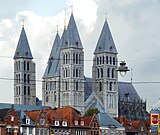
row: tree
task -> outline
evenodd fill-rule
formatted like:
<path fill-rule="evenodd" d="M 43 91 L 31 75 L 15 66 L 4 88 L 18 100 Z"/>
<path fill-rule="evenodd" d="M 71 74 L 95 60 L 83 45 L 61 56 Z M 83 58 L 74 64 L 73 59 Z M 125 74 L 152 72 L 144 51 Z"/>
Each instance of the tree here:
<path fill-rule="evenodd" d="M 93 116 L 94 114 L 98 114 L 99 112 L 100 111 L 96 108 L 92 108 L 88 109 L 88 110 L 85 114 L 85 116 Z"/>

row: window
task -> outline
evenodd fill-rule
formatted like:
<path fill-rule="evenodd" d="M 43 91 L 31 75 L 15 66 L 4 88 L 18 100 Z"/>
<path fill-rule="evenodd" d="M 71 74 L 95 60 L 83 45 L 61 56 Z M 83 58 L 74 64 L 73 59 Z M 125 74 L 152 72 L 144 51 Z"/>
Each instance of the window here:
<path fill-rule="evenodd" d="M 107 76 L 109 79 L 110 75 L 110 68 L 108 68 L 107 71 Z"/>
<path fill-rule="evenodd" d="M 76 70 L 76 77 L 78 77 L 78 67 Z"/>
<path fill-rule="evenodd" d="M 11 120 L 13 123 L 14 119 L 14 116 L 11 115 Z"/>
<path fill-rule="evenodd" d="M 26 95 L 26 86 L 24 86 L 24 95 Z"/>
<path fill-rule="evenodd" d="M 110 64 L 112 64 L 112 57 L 110 57 Z"/>
<path fill-rule="evenodd" d="M 40 119 L 40 124 L 43 125 L 45 124 L 45 119 Z"/>
<path fill-rule="evenodd" d="M 76 81 L 76 91 L 78 91 L 78 81 Z"/>
<path fill-rule="evenodd" d="M 108 65 L 108 56 L 106 56 L 106 62 Z"/>
<path fill-rule="evenodd" d="M 114 69 L 112 69 L 112 78 L 114 78 Z"/>
<path fill-rule="evenodd" d="M 97 78 L 99 78 L 99 69 L 97 69 Z"/>
<path fill-rule="evenodd" d="M 113 57 L 113 65 L 115 65 L 115 57 Z"/>
<path fill-rule="evenodd" d="M 24 60 L 24 72 L 26 69 L 26 62 Z"/>
<path fill-rule="evenodd" d="M 55 126 L 59 126 L 59 121 L 55 121 Z"/>
<path fill-rule="evenodd" d="M 101 78 L 103 78 L 103 68 L 101 68 Z"/>
<path fill-rule="evenodd" d="M 27 79 L 28 83 L 30 83 L 30 74 L 28 74 Z"/>
<path fill-rule="evenodd" d="M 74 123 L 76 124 L 74 125 L 78 125 L 78 121 L 76 119 Z"/>
<path fill-rule="evenodd" d="M 26 74 L 24 74 L 24 83 L 26 83 Z"/>
<path fill-rule="evenodd" d="M 101 64 L 101 56 L 100 58 L 100 66 Z"/>
<path fill-rule="evenodd" d="M 110 82 L 109 85 L 109 90 L 112 91 L 112 82 Z"/>
<path fill-rule="evenodd" d="M 30 124 L 30 119 L 26 119 L 26 124 Z"/>
<path fill-rule="evenodd" d="M 97 65 L 99 65 L 99 57 L 97 57 Z"/>
<path fill-rule="evenodd" d="M 27 71 L 29 71 L 29 62 L 27 62 Z"/>
<path fill-rule="evenodd" d="M 28 95 L 30 95 L 30 87 L 28 85 Z"/>
<path fill-rule="evenodd" d="M 102 58 L 102 62 L 104 65 L 104 55 Z"/>
<path fill-rule="evenodd" d="M 78 52 L 76 55 L 76 64 L 78 64 Z"/>
<path fill-rule="evenodd" d="M 65 121 L 63 121 L 62 124 L 62 126 L 67 126 L 67 122 Z"/>
<path fill-rule="evenodd" d="M 102 82 L 99 82 L 99 90 L 102 91 Z"/>

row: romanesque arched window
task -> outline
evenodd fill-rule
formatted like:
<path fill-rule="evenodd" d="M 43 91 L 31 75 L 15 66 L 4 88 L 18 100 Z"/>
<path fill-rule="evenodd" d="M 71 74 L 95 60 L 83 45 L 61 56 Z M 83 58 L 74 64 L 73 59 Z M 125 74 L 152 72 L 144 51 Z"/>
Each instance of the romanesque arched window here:
<path fill-rule="evenodd" d="M 110 57 L 110 64 L 112 64 L 112 57 Z"/>
<path fill-rule="evenodd" d="M 114 83 L 110 82 L 109 85 L 109 89 L 111 92 L 113 88 L 112 84 Z"/>
<path fill-rule="evenodd" d="M 101 77 L 98 75 L 100 75 L 99 70 L 99 68 L 97 68 L 97 78 Z"/>
<path fill-rule="evenodd" d="M 107 76 L 109 79 L 110 75 L 110 68 L 108 68 L 107 71 Z"/>
<path fill-rule="evenodd" d="M 115 57 L 113 57 L 113 65 L 115 65 L 116 61 L 115 62 Z"/>
<path fill-rule="evenodd" d="M 68 51 L 68 63 L 70 63 L 70 53 Z"/>
<path fill-rule="evenodd" d="M 65 64 L 65 54 L 62 54 L 63 58 L 63 64 Z"/>
<path fill-rule="evenodd" d="M 104 59 L 104 55 L 102 58 L 102 61 L 103 65 L 105 60 Z"/>
<path fill-rule="evenodd" d="M 101 68 L 101 78 L 103 78 L 103 68 Z"/>
<path fill-rule="evenodd" d="M 100 55 L 100 66 L 102 61 L 101 57 Z"/>
<path fill-rule="evenodd" d="M 79 60 L 78 59 L 78 53 L 76 53 L 76 63 L 77 65 Z"/>
<path fill-rule="evenodd" d="M 108 65 L 108 56 L 106 56 L 106 62 Z"/>
<path fill-rule="evenodd" d="M 26 69 L 26 61 L 24 61 L 24 72 Z"/>
<path fill-rule="evenodd" d="M 99 65 L 99 57 L 97 57 L 97 65 Z"/>
<path fill-rule="evenodd" d="M 76 81 L 76 91 L 78 91 L 79 85 L 78 81 Z"/>
<path fill-rule="evenodd" d="M 76 77 L 78 77 L 78 68 L 76 68 Z"/>
<path fill-rule="evenodd" d="M 27 71 L 31 70 L 30 69 L 30 64 L 28 60 L 27 65 Z"/>
<path fill-rule="evenodd" d="M 113 67 L 112 72 L 112 78 L 114 78 L 115 70 Z"/>
<path fill-rule="evenodd" d="M 99 82 L 99 91 L 102 91 L 102 82 Z"/>

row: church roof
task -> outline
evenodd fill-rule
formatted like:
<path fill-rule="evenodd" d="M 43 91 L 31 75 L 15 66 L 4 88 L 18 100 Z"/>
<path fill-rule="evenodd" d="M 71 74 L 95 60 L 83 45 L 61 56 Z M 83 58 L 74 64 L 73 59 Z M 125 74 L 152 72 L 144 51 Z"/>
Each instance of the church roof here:
<path fill-rule="evenodd" d="M 125 128 L 123 126 L 108 114 L 105 112 L 99 112 L 97 115 L 99 121 L 100 127 L 105 127 L 112 128 L 110 127 L 121 128 Z"/>
<path fill-rule="evenodd" d="M 105 22 L 100 35 L 96 48 L 94 52 L 94 54 L 107 52 L 108 53 L 113 53 L 117 54 L 118 53 L 112 37 L 112 35 L 109 28 L 107 21 L 105 21 Z"/>
<path fill-rule="evenodd" d="M 27 37 L 25 31 L 25 30 L 23 26 L 21 32 L 17 47 L 15 52 L 14 59 L 22 58 L 29 59 L 33 59 L 31 51 L 29 45 Z"/>
<path fill-rule="evenodd" d="M 58 33 L 57 33 L 53 44 L 51 52 L 49 58 L 45 72 L 43 78 L 45 78 L 59 76 L 60 73 L 59 72 L 60 55 L 60 37 Z"/>
<path fill-rule="evenodd" d="M 128 100 L 132 102 L 135 101 L 141 101 L 141 99 L 138 94 L 133 85 L 131 84 L 133 83 L 125 82 L 120 82 L 119 81 L 118 86 L 119 99 L 120 101 L 127 100 Z"/>
<path fill-rule="evenodd" d="M 63 37 L 64 42 L 62 48 L 66 48 L 70 47 L 81 48 L 82 49 L 83 48 L 80 38 L 79 34 L 75 21 L 73 14 L 71 14 L 71 15 L 68 26 L 66 32 L 66 37 Z"/>

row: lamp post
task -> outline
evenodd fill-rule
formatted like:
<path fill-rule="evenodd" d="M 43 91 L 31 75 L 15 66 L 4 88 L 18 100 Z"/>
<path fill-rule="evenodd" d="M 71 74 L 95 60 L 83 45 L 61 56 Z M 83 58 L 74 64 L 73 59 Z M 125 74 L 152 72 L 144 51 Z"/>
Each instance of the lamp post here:
<path fill-rule="evenodd" d="M 130 71 L 126 65 L 126 63 L 127 62 L 124 61 L 120 62 L 120 65 L 117 70 L 117 71 L 121 73 L 119 74 L 123 77 L 126 75 L 127 71 Z"/>

